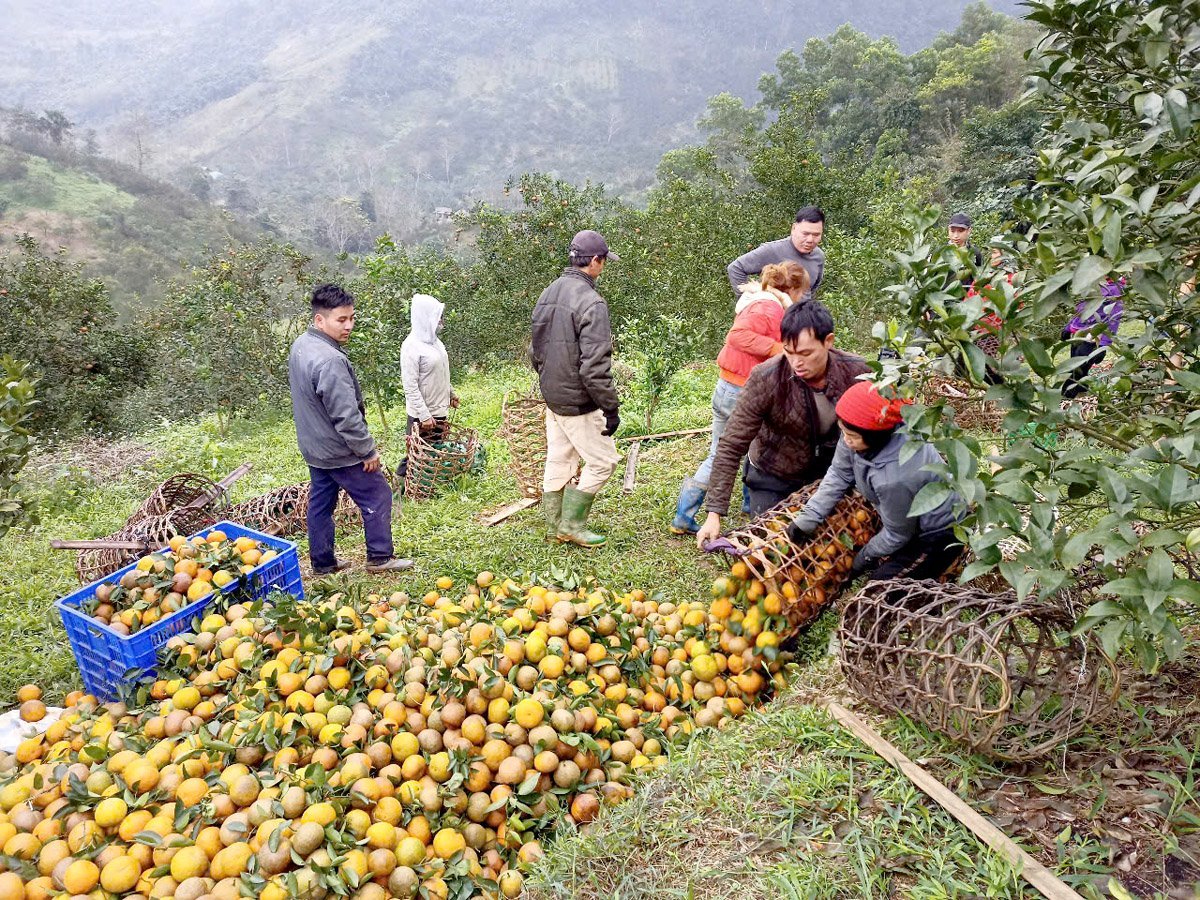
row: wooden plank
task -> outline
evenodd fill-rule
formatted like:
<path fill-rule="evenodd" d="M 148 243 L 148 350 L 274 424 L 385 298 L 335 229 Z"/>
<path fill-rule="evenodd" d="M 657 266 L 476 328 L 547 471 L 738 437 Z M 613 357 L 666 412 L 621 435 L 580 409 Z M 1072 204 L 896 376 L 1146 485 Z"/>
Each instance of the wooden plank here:
<path fill-rule="evenodd" d="M 618 438 L 617 440 L 621 442 L 639 442 L 657 440 L 688 436 L 702 434 L 711 432 L 711 426 L 702 428 L 668 432 L 663 432 L 647 435 L 635 435 Z"/>
<path fill-rule="evenodd" d="M 640 453 L 641 441 L 636 441 L 631 444 L 627 457 L 627 463 L 625 469 L 622 488 L 624 493 L 631 493 L 634 489 L 636 477 L 636 469 Z"/>
<path fill-rule="evenodd" d="M 1017 845 L 998 828 L 875 731 L 861 719 L 837 703 L 831 701 L 826 708 L 839 723 L 894 767 L 900 771 L 958 821 L 1019 870 L 1022 877 L 1049 900 L 1085 900 L 1081 896 Z"/>
<path fill-rule="evenodd" d="M 504 521 L 513 515 L 519 512 L 529 508 L 539 503 L 539 498 L 528 497 L 514 502 L 504 507 L 484 521 L 485 527 L 492 527 Z"/>

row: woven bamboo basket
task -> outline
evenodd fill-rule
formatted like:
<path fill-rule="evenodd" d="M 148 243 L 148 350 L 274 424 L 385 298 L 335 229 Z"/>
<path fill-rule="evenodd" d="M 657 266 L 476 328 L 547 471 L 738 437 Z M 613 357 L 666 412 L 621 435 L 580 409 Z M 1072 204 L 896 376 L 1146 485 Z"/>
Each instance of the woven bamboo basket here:
<path fill-rule="evenodd" d="M 984 392 L 975 389 L 965 382 L 952 377 L 936 373 L 929 373 L 923 384 L 922 402 L 928 405 L 946 401 L 954 413 L 954 420 L 961 427 L 968 430 L 1000 431 L 1004 417 L 1004 411 L 984 398 Z"/>
<path fill-rule="evenodd" d="M 311 484 L 306 482 L 283 486 L 235 505 L 229 511 L 229 518 L 233 521 L 264 533 L 282 536 L 289 536 L 306 531 L 306 515 Z"/>
<path fill-rule="evenodd" d="M 201 501 L 199 505 L 207 509 L 220 510 L 228 505 L 227 493 L 224 487 L 201 474 L 193 473 L 180 473 L 170 477 L 157 487 L 127 520 L 127 525 L 131 525 L 144 519 L 164 516 L 179 508 L 190 505 L 196 505 L 196 501 Z"/>
<path fill-rule="evenodd" d="M 811 540 L 797 546 L 787 537 L 786 528 L 819 486 L 818 482 L 804 487 L 747 525 L 725 536 L 734 548 L 728 555 L 749 569 L 750 576 L 783 598 L 783 613 L 794 631 L 809 622 L 837 597 L 849 578 L 854 556 L 878 531 L 880 524 L 877 514 L 861 495 L 854 491 L 842 499 Z"/>
<path fill-rule="evenodd" d="M 142 541 L 151 549 L 157 549 L 166 545 L 172 537 L 180 535 L 185 536 L 196 533 L 218 521 L 210 509 L 184 508 L 172 510 L 169 514 L 147 516 L 102 539 L 113 541 Z M 103 578 L 141 557 L 145 553 L 137 550 L 99 548 L 78 551 L 76 558 L 76 574 L 82 584 L 89 584 Z"/>
<path fill-rule="evenodd" d="M 404 484 L 404 491 L 407 498 L 417 501 L 432 498 L 446 485 L 470 471 L 475 461 L 479 445 L 478 434 L 471 429 L 449 423 L 431 440 L 416 430 L 409 436 L 407 469 Z"/>
<path fill-rule="evenodd" d="M 528 497 L 540 498 L 547 451 L 545 424 L 546 406 L 535 387 L 529 394 L 517 396 L 506 394 L 503 398 L 500 434 L 508 447 L 510 458 L 510 468 L 523 494 Z"/>
<path fill-rule="evenodd" d="M 1045 756 L 1112 708 L 1120 691 L 1117 668 L 1093 639 L 1072 635 L 1075 616 L 1064 606 L 1030 600 L 1018 601 L 1012 592 L 993 593 L 958 585 L 899 579 L 869 583 L 844 605 L 839 636 L 841 664 L 847 680 L 863 698 L 886 711 L 903 714 L 981 754 L 1008 761 L 1027 761 Z"/>

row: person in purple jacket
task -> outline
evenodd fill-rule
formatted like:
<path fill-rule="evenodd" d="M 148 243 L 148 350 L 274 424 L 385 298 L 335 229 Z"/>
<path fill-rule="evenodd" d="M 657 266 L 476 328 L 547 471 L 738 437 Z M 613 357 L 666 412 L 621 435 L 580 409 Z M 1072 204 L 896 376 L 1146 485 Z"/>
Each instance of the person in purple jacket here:
<path fill-rule="evenodd" d="M 1081 357 L 1085 360 L 1075 368 L 1063 387 L 1063 398 L 1071 399 L 1088 390 L 1082 382 L 1092 367 L 1104 358 L 1106 350 L 1118 332 L 1123 313 L 1122 297 L 1125 280 L 1118 281 L 1106 280 L 1101 289 L 1102 301 L 1089 315 L 1087 310 L 1096 301 L 1082 300 L 1078 302 L 1075 315 L 1062 332 L 1063 340 L 1071 342 L 1071 358 Z"/>

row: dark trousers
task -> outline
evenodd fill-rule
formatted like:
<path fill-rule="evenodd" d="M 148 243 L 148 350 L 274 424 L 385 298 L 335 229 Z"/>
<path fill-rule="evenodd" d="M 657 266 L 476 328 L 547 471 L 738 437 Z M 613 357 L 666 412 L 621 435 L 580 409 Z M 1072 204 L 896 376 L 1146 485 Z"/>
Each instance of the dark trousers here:
<path fill-rule="evenodd" d="M 1088 375 L 1091 368 L 1106 356 L 1106 348 L 1099 348 L 1095 342 L 1084 340 L 1077 340 L 1072 343 L 1070 353 L 1072 358 L 1085 357 L 1084 362 L 1074 369 L 1063 388 L 1063 397 L 1069 400 L 1087 391 L 1087 387 L 1080 382 Z"/>
<path fill-rule="evenodd" d="M 394 556 L 391 525 L 393 497 L 390 486 L 381 472 L 367 473 L 360 462 L 351 466 L 333 469 L 310 468 L 311 489 L 307 513 L 310 561 L 314 570 L 329 569 L 335 565 L 333 514 L 337 504 L 339 490 L 345 490 L 362 513 L 365 532 L 368 564 L 383 563 Z"/>
<path fill-rule="evenodd" d="M 743 473 L 744 490 L 748 492 L 749 515 L 757 517 L 815 479 L 810 476 L 792 480 L 778 478 L 759 469 L 747 461 Z"/>
<path fill-rule="evenodd" d="M 960 557 L 964 548 L 951 529 L 929 535 L 916 537 L 890 556 L 870 574 L 869 580 L 876 581 L 897 578 L 924 579 L 936 579 L 945 573 Z"/>

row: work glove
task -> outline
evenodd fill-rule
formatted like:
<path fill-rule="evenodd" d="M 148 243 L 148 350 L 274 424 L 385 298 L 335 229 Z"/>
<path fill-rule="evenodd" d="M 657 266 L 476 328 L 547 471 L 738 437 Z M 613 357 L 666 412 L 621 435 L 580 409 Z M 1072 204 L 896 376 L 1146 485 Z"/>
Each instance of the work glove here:
<path fill-rule="evenodd" d="M 620 418 L 617 410 L 605 411 L 604 415 L 606 424 L 604 430 L 601 431 L 602 436 L 609 437 L 615 434 L 620 425 Z"/>
<path fill-rule="evenodd" d="M 814 523 L 802 522 L 798 519 L 791 521 L 786 530 L 787 538 L 795 545 L 801 545 L 806 543 L 814 536 L 818 526 Z"/>
<path fill-rule="evenodd" d="M 854 558 L 851 569 L 851 576 L 856 577 L 862 575 L 870 569 L 874 568 L 876 561 L 874 557 L 867 556 L 865 548 L 857 553 Z"/>

